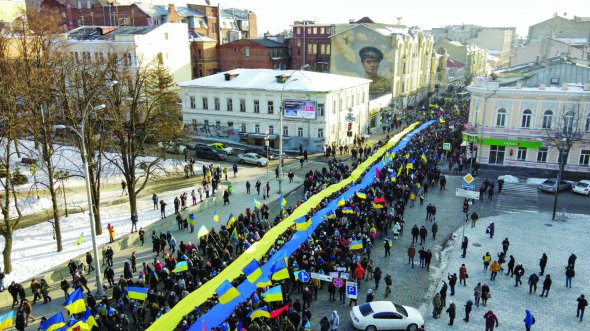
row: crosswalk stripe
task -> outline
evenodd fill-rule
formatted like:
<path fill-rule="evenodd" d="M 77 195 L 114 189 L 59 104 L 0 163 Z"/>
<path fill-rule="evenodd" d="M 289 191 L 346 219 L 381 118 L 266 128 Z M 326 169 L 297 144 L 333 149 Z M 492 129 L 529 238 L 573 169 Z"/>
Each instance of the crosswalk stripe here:
<path fill-rule="evenodd" d="M 510 213 L 525 212 L 538 212 L 538 192 L 535 187 L 524 184 L 506 183 L 503 187 L 502 193 L 498 195 L 496 202 L 496 208 L 498 211 Z"/>

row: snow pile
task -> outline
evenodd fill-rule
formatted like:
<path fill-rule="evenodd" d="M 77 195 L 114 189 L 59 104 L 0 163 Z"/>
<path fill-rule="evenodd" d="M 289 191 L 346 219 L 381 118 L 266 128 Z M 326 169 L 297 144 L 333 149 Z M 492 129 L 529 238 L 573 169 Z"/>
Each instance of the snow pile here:
<path fill-rule="evenodd" d="M 540 184 L 547 179 L 545 178 L 527 178 L 526 184 L 536 186 Z"/>
<path fill-rule="evenodd" d="M 503 179 L 505 183 L 519 183 L 519 179 L 517 177 L 510 175 L 503 175 L 498 177 L 498 180 Z"/>

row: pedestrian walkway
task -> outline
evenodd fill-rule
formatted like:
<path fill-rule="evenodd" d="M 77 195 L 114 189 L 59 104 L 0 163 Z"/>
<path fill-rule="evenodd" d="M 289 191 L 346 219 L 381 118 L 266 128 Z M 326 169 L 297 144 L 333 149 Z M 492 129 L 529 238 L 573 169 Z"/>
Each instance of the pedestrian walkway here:
<path fill-rule="evenodd" d="M 536 187 L 524 184 L 516 183 L 505 183 L 503 186 L 502 193 L 497 195 L 496 208 L 499 212 L 513 213 L 526 212 L 532 212 L 536 213 L 539 211 L 538 204 L 538 192 Z"/>
<path fill-rule="evenodd" d="M 531 330 L 553 331 L 562 330 L 583 330 L 589 328 L 587 320 L 580 322 L 576 316 L 577 298 L 582 294 L 590 294 L 590 264 L 587 260 L 588 245 L 586 239 L 590 234 L 590 229 L 587 225 L 590 220 L 589 215 L 570 215 L 567 222 L 552 222 L 550 213 L 535 213 L 525 212 L 511 215 L 510 219 L 503 215 L 480 219 L 476 228 L 466 227 L 465 234 L 470 240 L 466 258 L 461 258 L 460 247 L 462 228 L 455 233 L 455 244 L 450 252 L 448 268 L 444 268 L 432 279 L 437 281 L 437 291 L 440 291 L 441 279 L 446 281 L 448 273 L 459 273 L 460 264 L 466 265 L 468 275 L 467 286 L 457 284 L 455 296 L 450 296 L 450 288 L 447 293 L 446 304 L 439 319 L 432 318 L 432 292 L 428 298 L 428 303 L 420 309 L 426 319 L 426 330 L 483 330 L 485 326 L 483 316 L 490 308 L 499 318 L 499 330 L 524 330 L 525 309 L 529 309 L 537 320 Z M 522 285 L 515 287 L 515 278 L 499 272 L 495 281 L 490 281 L 490 271 L 484 271 L 482 257 L 486 252 L 490 252 L 494 261 L 502 248 L 501 242 L 507 237 L 510 243 L 507 255 L 513 255 L 517 264 L 522 264 L 525 270 L 522 279 Z M 489 285 L 491 297 L 486 306 L 473 307 L 469 322 L 464 322 L 464 306 L 468 299 L 474 300 L 474 288 L 478 282 Z M 549 256 L 544 276 L 540 276 L 536 293 L 529 294 L 528 280 L 531 273 L 540 273 L 539 260 L 544 252 Z M 565 287 L 565 267 L 572 252 L 576 254 L 575 273 L 571 288 Z M 550 275 L 553 281 L 548 297 L 539 297 L 546 274 Z M 449 320 L 446 310 L 452 301 L 458 309 L 454 326 L 448 326 Z M 491 221 L 495 223 L 495 235 L 491 239 L 485 230 Z"/>

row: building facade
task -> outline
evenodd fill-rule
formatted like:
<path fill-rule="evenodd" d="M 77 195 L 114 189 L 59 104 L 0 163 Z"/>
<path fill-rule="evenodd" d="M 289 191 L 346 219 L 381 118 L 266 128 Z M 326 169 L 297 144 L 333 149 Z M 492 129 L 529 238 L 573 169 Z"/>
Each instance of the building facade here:
<path fill-rule="evenodd" d="M 289 48 L 286 44 L 282 44 L 269 39 L 243 39 L 227 43 L 219 46 L 219 51 L 218 69 L 221 71 L 227 71 L 239 68 L 256 69 L 270 69 L 283 70 L 288 69 L 290 65 Z"/>
<path fill-rule="evenodd" d="M 284 148 L 296 150 L 301 143 L 309 152 L 319 152 L 326 143 L 350 144 L 355 134 L 366 132 L 368 123 L 369 81 L 365 79 L 305 71 L 258 69 L 236 69 L 223 73 L 219 73 L 179 84 L 181 90 L 183 119 L 185 126 L 193 130 L 199 130 L 212 127 L 217 130 L 238 131 L 242 141 L 263 146 L 265 138 L 269 138 L 271 147 L 278 147 L 279 134 L 283 134 Z M 280 117 L 284 102 L 285 114 L 282 128 L 280 124 Z M 295 111 L 293 105 L 302 105 Z"/>
<path fill-rule="evenodd" d="M 587 43 L 590 38 L 590 17 L 582 17 L 576 16 L 572 19 L 565 18 L 556 14 L 551 18 L 531 26 L 530 25 L 528 32 L 528 42 L 530 43 L 540 41 L 549 38 L 585 38 Z"/>
<path fill-rule="evenodd" d="M 476 37 L 467 41 L 467 44 L 474 45 L 482 49 L 487 50 L 487 53 L 496 57 L 499 59 L 498 63 L 498 67 L 506 67 L 511 64 L 510 60 L 511 52 L 515 37 L 516 37 L 514 28 L 486 28 L 484 27 L 478 32 Z"/>
<path fill-rule="evenodd" d="M 317 24 L 312 21 L 296 21 L 292 27 L 292 33 L 290 41 L 292 64 L 292 68 L 299 68 L 308 63 L 311 71 L 322 72 L 330 72 L 331 41 L 330 37 L 336 33 L 336 24 Z"/>
<path fill-rule="evenodd" d="M 477 80 L 467 89 L 472 93 L 468 126 L 470 130 L 464 132 L 463 141 L 473 142 L 478 151 L 477 160 L 482 164 L 498 167 L 511 167 L 528 168 L 529 173 L 533 173 L 556 176 L 554 171 L 558 170 L 560 154 L 558 148 L 550 143 L 547 138 L 554 135 L 555 130 L 565 130 L 569 133 L 577 133 L 579 140 L 574 143 L 564 160 L 565 170 L 575 176 L 590 174 L 590 84 L 572 84 L 564 83 L 560 86 L 540 85 L 527 87 L 522 85 L 501 87 L 499 82 L 481 80 Z"/>
<path fill-rule="evenodd" d="M 435 43 L 435 49 L 440 50 L 442 47 L 448 55 L 448 58 L 465 65 L 465 71 L 466 79 L 470 79 L 472 77 L 484 76 L 488 73 L 487 61 L 488 57 L 487 50 L 478 47 L 474 45 L 464 44 L 457 41 L 453 41 L 446 39 L 442 39 Z"/>
<path fill-rule="evenodd" d="M 566 38 L 546 38 L 538 41 L 534 41 L 523 46 L 514 48 L 511 63 L 513 66 L 530 62 L 539 61 L 545 61 L 548 59 L 555 57 L 564 57 L 572 59 L 590 60 L 590 48 L 587 47 L 585 38 L 572 39 Z"/>
<path fill-rule="evenodd" d="M 137 27 L 108 27 L 88 26 L 77 28 L 68 32 L 64 36 L 67 41 L 70 52 L 75 59 L 88 59 L 92 61 L 101 61 L 111 54 L 115 53 L 124 60 L 124 64 L 132 68 L 137 67 L 141 64 L 146 65 L 153 61 L 157 61 L 164 65 L 169 71 L 177 84 L 191 79 L 191 70 L 190 53 L 188 39 L 188 30 L 185 23 L 166 23 L 159 26 Z"/>

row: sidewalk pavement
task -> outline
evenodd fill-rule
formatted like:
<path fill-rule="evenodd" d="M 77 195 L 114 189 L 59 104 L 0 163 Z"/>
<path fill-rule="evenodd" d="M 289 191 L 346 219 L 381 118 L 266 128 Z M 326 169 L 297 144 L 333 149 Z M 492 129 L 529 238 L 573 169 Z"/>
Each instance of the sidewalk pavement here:
<path fill-rule="evenodd" d="M 455 245 L 447 252 L 450 256 L 448 267 L 432 277 L 434 283 L 438 280 L 436 292 L 440 290 L 441 280 L 447 280 L 447 273 L 459 273 L 460 265 L 465 263 L 468 273 L 467 286 L 457 284 L 455 296 L 450 296 L 450 287 L 446 299 L 447 306 L 442 310 L 441 318 L 435 320 L 432 316 L 432 292 L 426 300 L 429 304 L 420 308 L 426 322 L 426 328 L 430 330 L 482 330 L 486 327 L 483 316 L 490 308 L 498 316 L 500 330 L 524 330 L 525 309 L 530 310 L 536 321 L 531 330 L 580 330 L 588 328 L 586 320 L 581 322 L 576 317 L 577 299 L 581 294 L 590 295 L 590 265 L 587 254 L 589 250 L 587 239 L 590 234 L 588 226 L 590 215 L 571 215 L 565 223 L 552 221 L 549 213 L 521 213 L 519 214 L 503 215 L 480 219 L 473 229 L 470 224 L 465 227 L 465 235 L 470 239 L 466 258 L 461 258 L 462 229 L 455 231 Z M 506 257 L 513 255 L 517 264 L 522 264 L 525 272 L 522 278 L 522 285 L 515 287 L 515 279 L 499 271 L 495 281 L 490 280 L 491 271 L 483 271 L 483 254 L 490 252 L 493 262 L 502 250 L 502 240 L 509 238 L 510 245 Z M 489 284 L 491 296 L 486 307 L 474 305 L 468 322 L 464 322 L 464 306 L 468 299 L 474 301 L 473 292 L 478 282 Z M 529 294 L 528 278 L 533 273 L 540 273 L 539 261 L 543 253 L 548 254 L 548 261 L 544 276 L 539 276 L 536 293 Z M 575 274 L 571 288 L 565 287 L 565 267 L 571 253 L 576 253 Z M 553 282 L 548 297 L 539 297 L 545 275 L 550 275 Z M 446 310 L 452 301 L 456 306 L 456 318 L 453 326 L 448 326 L 449 320 Z M 492 239 L 484 232 L 491 221 L 495 223 L 495 233 Z M 507 270 L 507 262 L 503 267 Z"/>
<path fill-rule="evenodd" d="M 204 225 L 209 229 L 214 228 L 218 231 L 222 225 L 226 225 L 230 212 L 237 216 L 248 208 L 253 208 L 253 198 L 268 205 L 276 204 L 279 197 L 277 192 L 278 184 L 274 177 L 274 172 L 255 176 L 252 171 L 242 171 L 236 179 L 232 178 L 233 193 L 230 197 L 230 204 L 223 206 L 221 197 L 228 182 L 222 182 L 221 190 L 215 194 L 218 198 L 217 202 L 202 210 L 194 211 L 201 208 L 193 207 L 190 197 L 188 203 L 190 207 L 181 213 L 185 217 L 193 211 L 196 218 L 195 232 L 179 231 L 175 219 L 172 198 L 168 197 L 170 192 L 166 192 L 167 210 L 167 217 L 163 220 L 155 222 L 152 226 L 143 226 L 146 233 L 144 246 L 140 246 L 138 232 L 129 235 L 131 228 L 130 222 L 123 226 L 116 228 L 116 233 L 124 238 L 119 238 L 111 245 L 115 251 L 114 264 L 115 278 L 116 282 L 122 274 L 124 264 L 129 258 L 132 252 L 136 251 L 138 272 L 133 275 L 138 276 L 142 262 L 152 263 L 155 256 L 152 252 L 151 237 L 151 230 L 158 232 L 170 230 L 179 245 L 180 241 L 198 243 L 196 234 L 200 226 Z M 56 277 L 46 278 L 51 288 L 50 296 L 54 299 L 48 304 L 37 303 L 33 308 L 33 314 L 36 318 L 41 316 L 54 314 L 63 309 L 63 293 L 59 285 L 61 278 Z M 153 210 L 151 199 L 143 198 L 138 201 L 138 210 L 140 210 L 140 221 L 138 227 L 142 226 L 141 219 L 148 217 L 159 217 L 159 210 Z M 262 199 L 262 194 L 257 196 L 254 184 L 258 178 L 265 186 L 267 179 L 271 184 L 271 191 L 270 198 Z M 291 184 L 287 177 L 283 182 L 283 190 L 286 195 L 302 186 L 304 180 L 297 175 Z M 12 298 L 6 290 L 1 297 L 2 307 L 1 314 L 9 308 L 12 302 Z M 53 269 L 58 270 L 71 282 L 71 278 L 64 263 Z M 88 275 L 89 287 L 94 293 L 96 288 L 95 281 L 95 273 Z M 246 194 L 245 182 L 247 179 L 252 183 L 251 194 Z M 30 280 L 22 283 L 30 299 Z M 86 251 L 85 249 L 74 261 L 85 261 L 84 255 Z M 213 217 L 215 211 L 219 216 L 219 222 L 214 222 Z M 113 210 L 113 212 L 128 213 L 126 204 L 124 210 Z M 108 222 L 108 218 L 103 220 L 104 224 Z M 288 201 L 288 205 L 296 202 Z M 102 270 L 104 278 L 104 266 Z M 103 279 L 103 284 L 107 283 Z M 174 194 L 179 195 L 176 191 Z"/>

